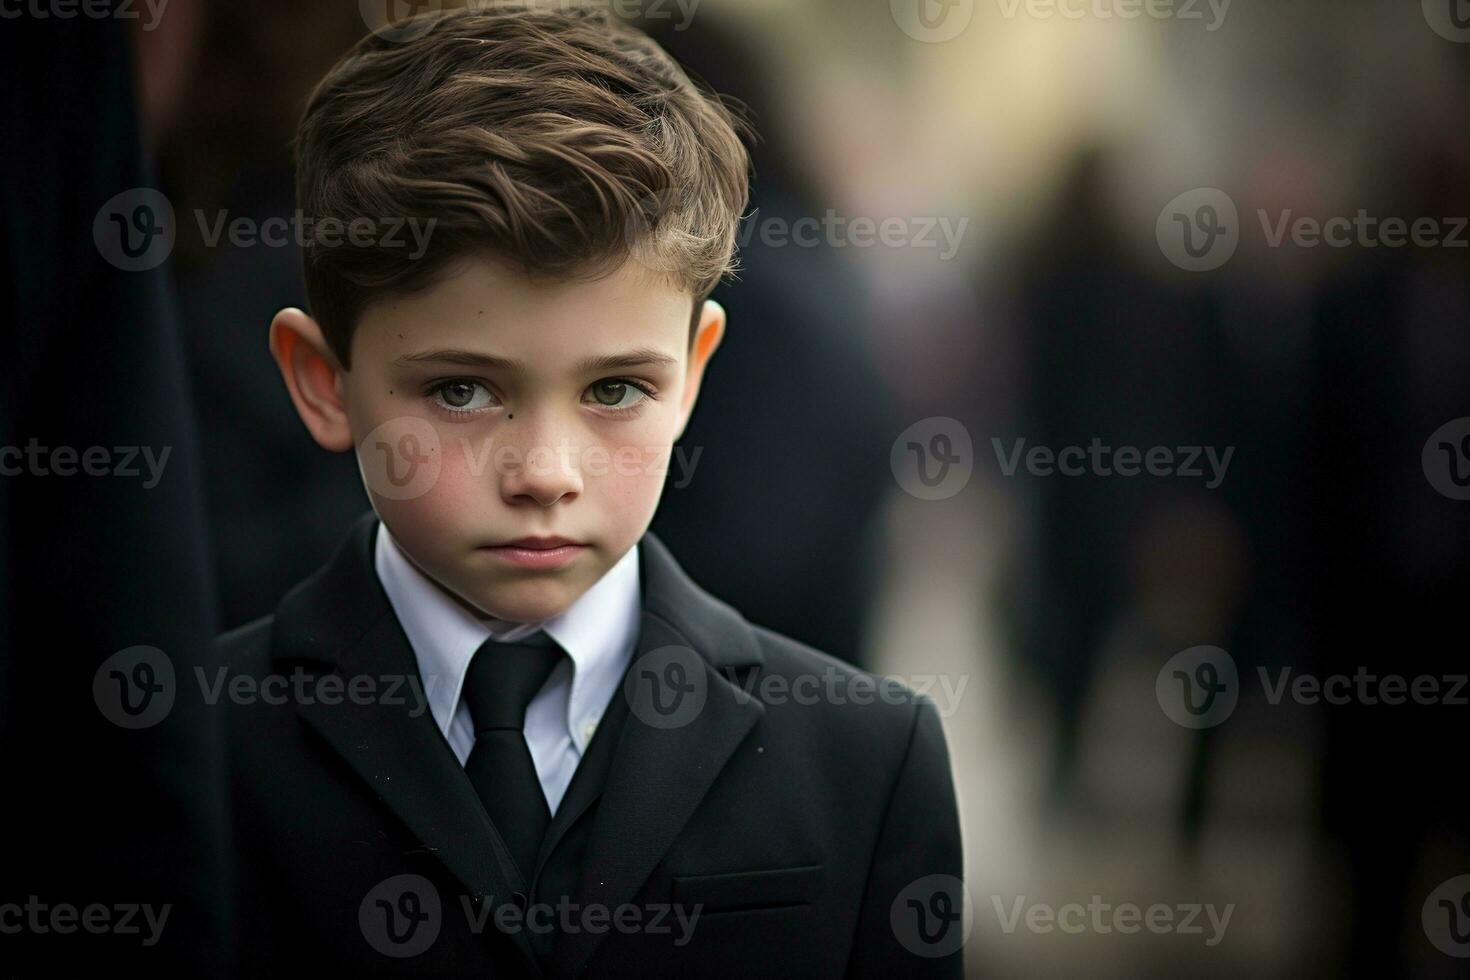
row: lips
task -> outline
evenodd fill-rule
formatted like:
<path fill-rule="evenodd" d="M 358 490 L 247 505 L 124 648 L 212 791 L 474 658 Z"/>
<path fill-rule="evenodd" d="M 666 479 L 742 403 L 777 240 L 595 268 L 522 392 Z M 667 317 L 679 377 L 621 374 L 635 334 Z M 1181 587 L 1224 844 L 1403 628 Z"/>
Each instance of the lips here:
<path fill-rule="evenodd" d="M 580 546 L 580 542 L 558 536 L 548 537 L 525 537 L 493 546 L 491 547 L 504 547 L 534 550 L 549 550 L 565 546 Z"/>
<path fill-rule="evenodd" d="M 585 545 L 560 536 L 525 537 L 503 544 L 486 547 L 485 552 L 514 565 L 533 570 L 553 570 L 566 566 L 585 550 Z"/>

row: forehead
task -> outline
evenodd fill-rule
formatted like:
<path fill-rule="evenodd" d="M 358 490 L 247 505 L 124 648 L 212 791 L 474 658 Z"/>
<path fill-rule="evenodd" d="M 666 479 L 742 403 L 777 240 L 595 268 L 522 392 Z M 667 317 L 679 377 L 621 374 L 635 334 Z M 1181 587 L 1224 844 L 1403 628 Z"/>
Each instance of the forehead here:
<path fill-rule="evenodd" d="M 434 347 L 478 351 L 527 362 L 542 370 L 570 369 L 590 357 L 648 347 L 680 360 L 686 352 L 692 297 L 632 260 L 608 275 L 595 279 L 538 279 L 494 258 L 478 256 L 461 261 L 433 285 L 410 294 L 383 297 L 363 311 L 353 336 L 353 357 L 394 358 Z"/>

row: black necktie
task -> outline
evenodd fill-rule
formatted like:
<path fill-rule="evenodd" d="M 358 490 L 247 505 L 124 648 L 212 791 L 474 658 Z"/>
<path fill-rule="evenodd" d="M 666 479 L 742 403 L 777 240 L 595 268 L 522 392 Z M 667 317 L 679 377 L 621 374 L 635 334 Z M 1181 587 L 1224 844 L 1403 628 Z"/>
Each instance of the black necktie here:
<path fill-rule="evenodd" d="M 472 658 L 462 692 L 471 713 L 476 737 L 464 768 L 494 825 L 504 839 L 528 884 L 534 871 L 535 860 L 551 816 L 523 731 L 527 706 L 565 653 L 546 633 L 540 632 L 519 642 L 486 641 Z"/>

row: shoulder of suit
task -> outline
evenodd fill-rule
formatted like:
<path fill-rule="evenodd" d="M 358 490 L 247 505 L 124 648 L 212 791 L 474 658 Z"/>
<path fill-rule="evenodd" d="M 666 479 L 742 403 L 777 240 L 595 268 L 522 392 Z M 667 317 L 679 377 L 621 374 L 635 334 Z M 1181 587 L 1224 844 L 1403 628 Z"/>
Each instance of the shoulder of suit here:
<path fill-rule="evenodd" d="M 884 729 L 891 725 L 907 734 L 922 706 L 934 707 L 933 701 L 897 677 L 875 674 L 771 629 L 751 624 L 765 659 L 760 671 L 766 677 L 779 676 L 788 684 L 795 684 L 798 678 L 813 678 L 804 683 L 818 684 L 823 692 L 836 691 L 837 697 L 820 697 L 821 703 L 844 709 L 863 725 Z M 796 698 L 786 698 L 781 703 L 802 704 Z"/>
<path fill-rule="evenodd" d="M 771 629 L 751 623 L 751 628 L 759 640 L 768 670 L 800 672 L 832 670 L 845 678 L 864 676 L 877 680 L 889 679 L 864 670 L 849 662 Z"/>

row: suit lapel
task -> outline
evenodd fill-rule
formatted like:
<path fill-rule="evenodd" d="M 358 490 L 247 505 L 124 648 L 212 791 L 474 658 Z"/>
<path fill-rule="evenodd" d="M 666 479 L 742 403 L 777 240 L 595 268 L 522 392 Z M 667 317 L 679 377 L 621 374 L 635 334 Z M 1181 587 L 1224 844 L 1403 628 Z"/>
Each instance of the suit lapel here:
<path fill-rule="evenodd" d="M 695 586 L 652 532 L 640 541 L 641 625 L 627 684 L 614 697 L 627 697 L 626 716 L 593 820 L 576 900 L 614 908 L 632 900 L 765 709 L 732 681 L 737 671 L 758 667 L 762 660 L 754 631 L 736 611 Z M 506 847 L 487 818 L 473 788 L 433 720 L 404 683 L 399 704 L 357 703 L 349 697 L 299 704 L 298 712 L 474 897 L 501 900 L 516 891 L 528 891 Z M 375 678 L 382 692 L 383 678 L 408 678 L 421 685 L 416 659 L 375 574 L 371 556 L 376 517 L 366 514 L 331 563 L 283 598 L 275 618 L 272 653 L 274 668 L 288 676 L 297 669 Z M 652 706 L 671 655 L 681 667 L 680 681 L 704 692 L 700 708 L 671 728 Z M 606 934 L 583 931 L 558 935 L 548 973 L 572 976 L 585 966 Z M 507 934 L 531 976 L 542 975 L 525 929 Z M 578 794 L 578 812 L 599 796 Z M 575 815 L 571 811 L 553 833 L 566 829 Z"/>
<path fill-rule="evenodd" d="M 732 680 L 735 671 L 760 665 L 760 651 L 752 629 L 733 609 L 699 589 L 687 576 L 659 540 L 649 532 L 641 541 L 640 553 L 643 606 L 640 634 L 625 685 L 615 697 L 627 698 L 627 714 L 592 826 L 576 901 L 612 909 L 631 900 L 655 868 L 746 735 L 764 713 L 761 703 L 745 694 Z M 548 972 L 557 977 L 573 977 L 584 968 L 606 934 L 583 930 L 558 935 Z M 682 712 L 676 700 L 672 714 L 662 715 L 658 706 L 668 707 L 669 681 L 703 696 L 697 710 Z"/>
<path fill-rule="evenodd" d="M 425 705 L 409 686 L 422 684 L 413 652 L 373 571 L 371 556 L 376 517 L 366 514 L 330 564 L 285 597 L 277 610 L 272 653 L 275 669 L 288 676 L 297 669 L 343 674 L 346 682 L 363 675 L 374 679 L 376 692 L 387 692 L 393 678 L 400 681 L 395 704 L 384 703 L 390 698 L 315 700 L 298 705 L 298 712 L 477 901 L 493 896 L 498 904 L 515 892 L 527 890 L 500 836 L 491 825 L 472 786 Z M 540 975 L 527 934 L 520 929 L 509 934 L 531 975 Z M 458 908 L 458 896 L 445 896 L 446 907 Z"/>

